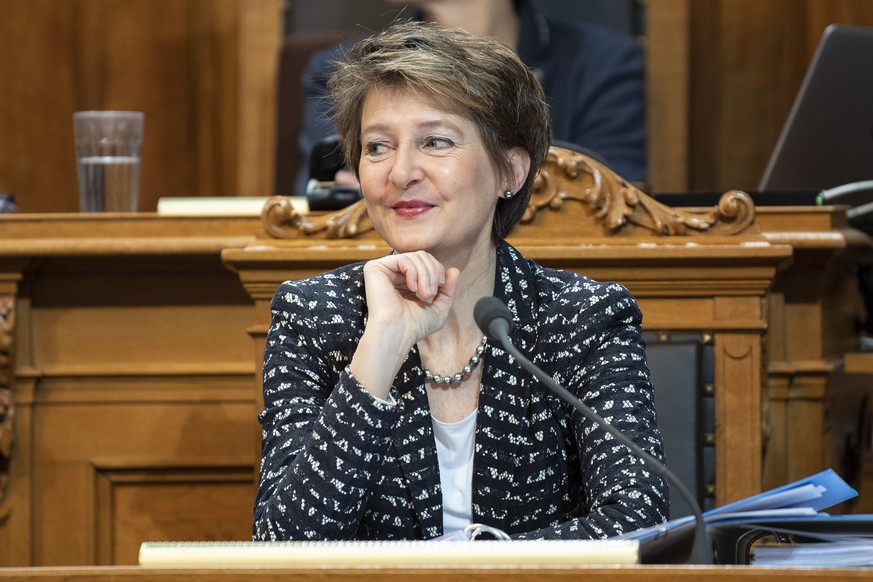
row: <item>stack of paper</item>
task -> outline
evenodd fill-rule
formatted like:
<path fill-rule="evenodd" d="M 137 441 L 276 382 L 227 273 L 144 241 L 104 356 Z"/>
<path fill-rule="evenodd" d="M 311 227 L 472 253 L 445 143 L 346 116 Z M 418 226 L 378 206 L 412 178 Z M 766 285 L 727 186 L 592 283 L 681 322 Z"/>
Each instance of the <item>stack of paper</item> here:
<path fill-rule="evenodd" d="M 823 566 L 866 565 L 871 562 L 870 551 L 873 546 L 873 515 L 859 515 L 831 516 L 821 511 L 857 496 L 857 492 L 830 469 L 804 479 L 703 513 L 708 533 L 716 548 L 715 557 L 717 563 L 732 564 L 738 563 Z M 695 525 L 694 516 L 687 516 L 656 526 L 635 531 L 615 538 L 639 540 L 641 544 L 641 560 L 645 563 L 668 562 L 689 548 Z M 852 548 L 857 552 L 853 563 L 851 556 Z"/>
<path fill-rule="evenodd" d="M 859 540 L 792 544 L 764 544 L 753 547 L 751 555 L 751 564 L 763 566 L 820 567 L 844 567 L 873 566 L 873 539 L 868 539 Z"/>

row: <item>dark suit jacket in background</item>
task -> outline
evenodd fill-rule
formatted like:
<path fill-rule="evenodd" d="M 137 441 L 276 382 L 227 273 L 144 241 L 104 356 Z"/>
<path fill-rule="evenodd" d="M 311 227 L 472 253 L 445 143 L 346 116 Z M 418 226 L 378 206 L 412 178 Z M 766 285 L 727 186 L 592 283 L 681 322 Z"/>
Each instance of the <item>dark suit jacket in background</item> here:
<path fill-rule="evenodd" d="M 437 456 L 420 357 L 416 348 L 411 351 L 390 391 L 394 406 L 372 398 L 350 374 L 347 368 L 367 321 L 361 262 L 307 280 L 282 283 L 275 296 L 264 366 L 263 460 L 254 514 L 254 539 L 429 539 L 442 534 L 442 500 Z M 473 521 L 497 527 L 517 537 L 566 538 L 601 538 L 662 522 L 669 513 L 666 485 L 623 447 L 571 409 L 520 368 L 500 347 L 487 345 L 476 427 L 472 491 Z M 499 246 L 495 295 L 507 304 L 515 319 L 511 340 L 528 357 L 655 457 L 664 458 L 641 334 L 641 314 L 631 295 L 620 285 L 598 283 L 579 275 L 541 268 L 505 243 Z"/>

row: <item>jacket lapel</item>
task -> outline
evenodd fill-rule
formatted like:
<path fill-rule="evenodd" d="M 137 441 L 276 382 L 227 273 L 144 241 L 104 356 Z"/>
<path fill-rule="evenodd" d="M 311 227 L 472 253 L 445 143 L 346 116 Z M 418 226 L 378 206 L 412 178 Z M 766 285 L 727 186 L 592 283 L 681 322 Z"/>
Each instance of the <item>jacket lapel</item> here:
<path fill-rule="evenodd" d="M 401 422 L 394 433 L 394 449 L 409 486 L 411 499 L 421 528 L 421 535 L 425 540 L 443 534 L 442 513 L 442 501 L 437 454 L 430 413 L 418 349 L 414 347 L 399 373 L 395 382 L 393 394 L 399 406 L 402 406 Z"/>
<path fill-rule="evenodd" d="M 525 434 L 530 415 L 530 376 L 500 347 L 490 341 L 487 350 L 478 410 L 473 475 L 472 507 L 473 521 L 502 528 L 509 522 L 510 497 L 518 486 L 515 475 L 517 449 L 520 435 Z M 442 495 L 433 429 L 418 348 L 414 347 L 397 377 L 392 394 L 402 408 L 401 421 L 394 434 L 394 449 L 408 484 L 413 505 L 424 540 L 443 534 L 442 513 Z M 528 264 L 515 249 L 504 243 L 498 247 L 498 260 L 494 295 L 506 303 L 513 315 L 513 329 L 510 335 L 513 344 L 531 360 L 536 342 L 536 327 L 534 317 L 533 275 Z"/>
<path fill-rule="evenodd" d="M 480 395 L 474 458 L 472 502 L 474 522 L 479 522 L 503 529 L 509 521 L 510 497 L 518 486 L 515 474 L 519 438 L 528 432 L 531 378 L 503 348 L 489 341 L 483 376 L 483 386 Z M 533 275 L 527 262 L 513 249 L 505 243 L 498 247 L 498 260 L 494 295 L 505 303 L 513 314 L 513 328 L 509 336 L 514 345 L 531 360 L 536 342 L 536 328 L 534 321 Z"/>

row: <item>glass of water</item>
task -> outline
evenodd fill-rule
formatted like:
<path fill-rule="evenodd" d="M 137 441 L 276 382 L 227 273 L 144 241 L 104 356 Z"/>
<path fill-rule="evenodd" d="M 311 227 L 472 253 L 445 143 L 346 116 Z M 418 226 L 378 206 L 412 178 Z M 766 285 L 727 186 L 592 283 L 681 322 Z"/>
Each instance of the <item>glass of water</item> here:
<path fill-rule="evenodd" d="M 141 112 L 129 111 L 81 111 L 73 113 L 73 121 L 77 160 L 80 207 L 81 212 L 134 212 L 138 211 L 140 171 L 140 153 L 145 115 Z"/>

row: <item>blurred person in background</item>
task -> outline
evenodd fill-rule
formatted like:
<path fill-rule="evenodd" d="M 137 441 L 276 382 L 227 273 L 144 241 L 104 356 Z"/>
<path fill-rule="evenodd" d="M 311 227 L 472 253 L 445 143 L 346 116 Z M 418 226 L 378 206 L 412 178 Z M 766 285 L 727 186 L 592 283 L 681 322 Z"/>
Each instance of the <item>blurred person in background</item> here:
<path fill-rule="evenodd" d="M 553 118 L 553 141 L 573 146 L 598 159 L 629 182 L 645 182 L 647 175 L 644 64 L 643 51 L 633 38 L 597 25 L 572 21 L 559 21 L 545 17 L 531 0 L 388 0 L 394 3 L 415 7 L 410 18 L 464 29 L 473 34 L 498 38 L 513 48 L 542 84 Z M 318 53 L 309 60 L 303 79 L 306 97 L 299 145 L 304 161 L 298 173 L 296 192 L 304 193 L 309 176 L 309 157 L 316 144 L 337 134 L 331 116 L 326 83 L 336 64 L 355 42 L 350 41 Z M 353 173 L 346 170 L 338 173 L 335 180 L 341 185 L 356 185 Z"/>

